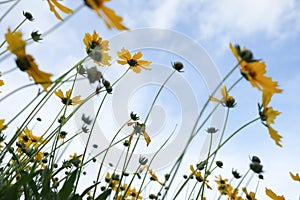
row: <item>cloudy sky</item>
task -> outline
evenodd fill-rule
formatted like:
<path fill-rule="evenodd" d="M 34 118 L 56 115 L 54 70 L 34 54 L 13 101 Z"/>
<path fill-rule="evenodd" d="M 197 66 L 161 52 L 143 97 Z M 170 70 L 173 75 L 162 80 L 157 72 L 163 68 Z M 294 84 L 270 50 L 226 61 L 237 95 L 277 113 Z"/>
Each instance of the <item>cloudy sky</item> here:
<path fill-rule="evenodd" d="M 256 123 L 227 144 L 219 157 L 224 163 L 224 169 L 220 173 L 229 174 L 232 168 L 238 168 L 242 173 L 246 171 L 249 163 L 249 156 L 258 155 L 264 164 L 265 178 L 258 190 L 258 196 L 264 199 L 264 186 L 270 187 L 279 194 L 284 194 L 287 199 L 299 199 L 299 183 L 293 182 L 289 176 L 288 171 L 300 172 L 300 162 L 299 158 L 300 148 L 299 124 L 300 120 L 299 114 L 300 98 L 298 94 L 300 90 L 300 51 L 299 47 L 300 39 L 300 2 L 295 0 L 273 0 L 255 1 L 223 0 L 210 1 L 204 0 L 154 0 L 150 1 L 132 0 L 114 0 L 107 4 L 124 18 L 124 24 L 132 30 L 144 28 L 156 28 L 175 31 L 189 37 L 201 46 L 213 61 L 222 77 L 235 65 L 235 60 L 229 49 L 229 43 L 244 45 L 253 52 L 255 57 L 264 60 L 267 65 L 267 75 L 278 81 L 283 90 L 282 94 L 274 96 L 271 103 L 274 108 L 282 112 L 276 121 L 275 128 L 283 137 L 282 142 L 283 148 L 277 147 L 271 139 L 261 123 Z M 85 56 L 85 51 L 82 39 L 86 32 L 91 32 L 95 29 L 106 39 L 113 38 L 120 33 L 115 30 L 109 30 L 90 8 L 84 7 L 68 20 L 61 27 L 44 38 L 40 44 L 28 46 L 28 53 L 33 54 L 41 68 L 52 73 L 56 77 L 63 72 L 77 61 Z M 8 27 L 14 28 L 22 19 L 22 11 L 31 11 L 35 19 L 34 23 L 28 22 L 21 27 L 23 34 L 29 36 L 30 32 L 38 29 L 42 34 L 59 21 L 50 12 L 46 1 L 39 0 L 32 3 L 22 1 L 1 21 L 0 32 L 2 38 Z M 244 80 L 232 92 L 238 102 L 236 110 L 232 111 L 228 129 L 232 131 L 242 124 L 257 116 L 257 104 L 261 98 L 259 92 Z M 3 87 L 3 92 L 21 85 L 28 81 L 27 75 L 19 71 L 3 76 L 8 86 Z M 2 72 L 13 68 L 13 57 L 8 57 L 5 61 L 1 61 L 0 69 Z M 82 4 L 78 1 L 74 2 L 65 0 L 64 4 L 74 9 Z M 0 13 L 4 12 L 10 4 L 0 4 Z M 159 64 L 161 60 L 152 60 L 156 57 L 150 51 L 149 56 L 153 62 Z M 196 149 L 198 145 L 194 145 L 192 149 Z M 256 185 L 251 185 L 254 191 Z M 17 104 L 23 102 L 18 99 Z M 239 76 L 238 72 L 234 75 Z M 26 95 L 26 91 L 22 95 Z"/>

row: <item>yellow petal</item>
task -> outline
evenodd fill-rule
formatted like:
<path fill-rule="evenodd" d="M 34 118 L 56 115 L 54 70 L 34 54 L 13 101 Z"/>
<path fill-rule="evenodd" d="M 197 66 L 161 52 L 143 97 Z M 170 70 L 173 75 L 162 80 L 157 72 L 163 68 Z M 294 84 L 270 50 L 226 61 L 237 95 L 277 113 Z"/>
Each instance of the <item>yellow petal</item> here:
<path fill-rule="evenodd" d="M 49 1 L 51 0 L 47 0 L 51 13 L 52 12 L 55 14 L 56 18 L 63 21 L 62 17 L 61 17 L 57 11 L 56 12 L 54 5 Z"/>
<path fill-rule="evenodd" d="M 134 66 L 132 67 L 131 65 L 130 69 L 132 70 L 136 73 L 140 73 L 141 72 L 141 68 L 138 66 Z"/>
<path fill-rule="evenodd" d="M 127 61 L 121 60 L 117 60 L 117 63 L 122 65 L 126 65 L 127 63 Z"/>
<path fill-rule="evenodd" d="M 71 94 L 71 89 L 70 89 L 66 91 L 66 98 L 70 98 Z"/>
<path fill-rule="evenodd" d="M 224 99 L 226 99 L 227 95 L 227 89 L 225 85 L 221 90 L 221 93 Z"/>
<path fill-rule="evenodd" d="M 268 105 L 272 97 L 273 93 L 270 92 L 264 89 L 263 92 L 262 98 L 262 102 L 263 108 L 267 108 Z"/>
<path fill-rule="evenodd" d="M 30 66 L 28 70 L 26 71 L 28 75 L 34 79 L 35 83 L 41 84 L 44 89 L 44 91 L 47 91 L 47 89 L 52 83 L 51 79 L 49 78 L 53 75 L 52 74 L 44 72 L 40 70 L 39 69 L 32 56 L 30 55 L 26 55 L 29 62 L 30 62 Z"/>
<path fill-rule="evenodd" d="M 272 139 L 275 141 L 276 145 L 280 146 L 281 147 L 283 146 L 280 144 L 282 136 L 278 134 L 279 133 L 270 126 L 268 126 L 269 133 Z"/>
<path fill-rule="evenodd" d="M 131 55 L 129 51 L 127 49 L 123 48 L 122 48 L 120 52 L 117 52 L 118 57 L 122 59 L 127 60 L 131 59 Z"/>
<path fill-rule="evenodd" d="M 230 48 L 234 56 L 237 60 L 239 63 L 240 59 L 238 55 L 238 53 L 236 49 L 232 44 L 231 42 L 230 44 Z"/>
<path fill-rule="evenodd" d="M 7 49 L 17 56 L 24 56 L 25 54 L 25 49 L 26 41 L 24 40 L 22 40 L 22 33 L 20 32 L 14 32 L 13 34 L 9 28 L 8 31 L 5 35 L 6 43 L 7 41 L 8 45 Z"/>
<path fill-rule="evenodd" d="M 148 147 L 149 143 L 150 145 L 151 140 L 150 136 L 144 131 L 143 134 L 144 138 Z"/>
<path fill-rule="evenodd" d="M 138 52 L 134 54 L 133 57 L 134 60 L 137 60 L 141 58 L 143 54 L 141 53 L 143 52 Z"/>
<path fill-rule="evenodd" d="M 210 101 L 222 103 L 222 101 L 212 96 L 209 96 L 209 99 Z"/>
<path fill-rule="evenodd" d="M 63 12 L 67 14 L 71 14 L 73 11 L 67 7 L 66 7 L 63 5 L 59 3 L 55 0 L 51 0 L 56 7 Z"/>
<path fill-rule="evenodd" d="M 268 196 L 274 200 L 285 200 L 284 196 L 279 196 L 274 193 L 271 189 L 265 188 L 265 191 Z"/>
<path fill-rule="evenodd" d="M 152 62 L 144 60 L 138 60 L 138 65 L 143 66 L 150 66 L 148 65 L 152 64 Z"/>
<path fill-rule="evenodd" d="M 300 181 L 300 177 L 298 173 L 295 174 L 297 175 L 293 175 L 290 171 L 289 173 L 292 179 L 296 181 Z"/>
<path fill-rule="evenodd" d="M 64 99 L 64 97 L 63 93 L 61 89 L 57 90 L 55 93 L 58 97 L 62 99 L 63 97 Z"/>
<path fill-rule="evenodd" d="M 102 4 L 102 9 L 104 13 L 105 14 L 107 19 L 104 19 L 104 20 L 108 26 L 108 28 L 114 27 L 119 30 L 128 30 L 128 28 L 122 24 L 122 17 L 119 16 L 115 14 L 115 12 L 111 9 L 103 5 Z"/>
<path fill-rule="evenodd" d="M 273 124 L 274 122 L 274 121 L 279 114 L 280 114 L 282 113 L 278 111 L 273 109 L 272 107 L 267 107 L 269 108 L 265 108 L 264 115 L 265 115 L 267 119 L 266 120 L 267 125 Z"/>

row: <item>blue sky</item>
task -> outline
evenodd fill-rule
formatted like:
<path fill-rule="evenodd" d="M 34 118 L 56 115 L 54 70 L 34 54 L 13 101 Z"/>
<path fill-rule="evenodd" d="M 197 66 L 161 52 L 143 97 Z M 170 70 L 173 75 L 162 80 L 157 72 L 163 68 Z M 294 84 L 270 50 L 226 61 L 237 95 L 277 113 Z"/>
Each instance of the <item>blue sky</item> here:
<path fill-rule="evenodd" d="M 298 94 L 300 90 L 300 52 L 299 48 L 300 38 L 300 2 L 295 0 L 269 0 L 259 1 L 219 0 L 215 1 L 199 0 L 166 0 L 162 2 L 158 0 L 148 1 L 133 0 L 129 1 L 122 0 L 118 1 L 115 0 L 107 4 L 125 19 L 123 23 L 131 29 L 144 28 L 149 27 L 173 30 L 184 34 L 194 40 L 205 49 L 223 76 L 230 70 L 236 62 L 229 49 L 229 42 L 245 45 L 253 52 L 256 58 L 261 58 L 267 63 L 267 75 L 278 81 L 283 90 L 282 94 L 273 97 L 271 105 L 282 113 L 276 120 L 275 127 L 283 137 L 282 141 L 283 147 L 279 148 L 275 145 L 262 125 L 257 123 L 231 141 L 219 156 L 224 162 L 224 170 L 219 173 L 229 173 L 233 167 L 246 171 L 249 163 L 249 156 L 258 154 L 264 164 L 265 180 L 261 183 L 259 193 L 263 200 L 264 186 L 268 186 L 279 194 L 284 194 L 287 199 L 295 199 L 299 197 L 299 184 L 290 180 L 288 172 L 300 172 L 299 147 L 300 98 Z M 95 29 L 107 40 L 120 32 L 107 29 L 102 21 L 89 8 L 85 7 L 81 10 L 60 28 L 47 37 L 38 45 L 33 45 L 27 48 L 28 53 L 33 54 L 41 68 L 52 73 L 56 76 L 67 69 L 63 66 L 70 66 L 85 55 L 85 51 L 82 41 L 85 32 L 91 32 Z M 25 36 L 34 30 L 38 30 L 42 33 L 59 21 L 48 10 L 47 1 L 39 1 L 32 3 L 22 1 L 1 23 L 0 32 L 3 36 L 8 26 L 15 27 L 22 19 L 22 10 L 32 12 L 35 18 L 35 22 L 24 25 L 21 29 Z M 239 125 L 257 115 L 257 104 L 260 99 L 260 93 L 244 79 L 239 86 L 232 91 L 238 102 L 237 107 L 246 107 L 243 113 L 233 110 L 230 121 L 229 130 L 235 130 Z M 18 81 L 15 80 L 15 75 L 9 74 L 4 80 L 14 88 L 21 83 L 29 80 L 22 72 L 16 72 L 18 76 Z M 13 58 L 9 57 L 0 67 L 1 71 L 5 71 L 11 68 Z M 64 1 L 69 7 L 74 8 L 81 4 L 80 2 Z M 0 5 L 0 12 L 6 8 L 4 5 Z M 2 91 L 10 90 L 6 85 Z M 234 75 L 239 76 L 238 71 Z"/>

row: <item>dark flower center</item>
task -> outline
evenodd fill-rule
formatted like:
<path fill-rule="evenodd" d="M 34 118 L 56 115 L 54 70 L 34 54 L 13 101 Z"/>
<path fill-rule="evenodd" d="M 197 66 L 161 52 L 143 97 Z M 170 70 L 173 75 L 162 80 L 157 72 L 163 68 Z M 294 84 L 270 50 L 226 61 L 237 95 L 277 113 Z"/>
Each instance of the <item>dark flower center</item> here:
<path fill-rule="evenodd" d="M 67 98 L 62 98 L 62 103 L 66 105 L 72 105 L 72 100 Z"/>
<path fill-rule="evenodd" d="M 127 60 L 127 63 L 132 67 L 133 67 L 137 65 L 137 61 L 133 59 L 129 59 L 131 60 Z"/>
<path fill-rule="evenodd" d="M 16 63 L 18 67 L 21 71 L 25 71 L 29 69 L 31 67 L 30 60 L 29 61 L 28 57 L 19 57 L 16 59 Z"/>

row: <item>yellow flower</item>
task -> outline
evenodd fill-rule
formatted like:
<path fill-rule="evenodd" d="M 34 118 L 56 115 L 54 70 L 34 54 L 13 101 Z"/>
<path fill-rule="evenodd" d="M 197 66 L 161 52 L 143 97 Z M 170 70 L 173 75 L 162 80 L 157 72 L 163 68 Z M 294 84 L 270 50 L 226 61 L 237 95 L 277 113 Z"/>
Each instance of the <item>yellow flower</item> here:
<path fill-rule="evenodd" d="M 269 134 L 276 144 L 281 147 L 282 146 L 280 143 L 282 136 L 278 134 L 278 132 L 271 127 L 271 124 L 274 124 L 274 121 L 276 118 L 281 112 L 275 110 L 271 107 L 268 107 L 268 105 L 272 97 L 273 93 L 269 91 L 263 90 L 262 99 L 262 105 L 259 105 L 259 113 L 260 117 L 263 122 L 266 122 L 265 125 L 268 128 Z"/>
<path fill-rule="evenodd" d="M 102 38 L 98 35 L 96 31 L 94 30 L 93 34 L 87 33 L 85 35 L 83 41 L 86 47 L 86 51 L 89 56 L 94 60 L 94 62 L 100 65 L 104 65 L 108 66 L 112 65 L 110 63 L 111 57 L 107 52 L 109 49 L 109 41 L 107 40 L 102 40 Z"/>
<path fill-rule="evenodd" d="M 122 22 L 122 17 L 118 16 L 113 10 L 109 8 L 104 5 L 105 2 L 109 2 L 111 0 L 84 0 L 85 4 L 89 7 L 93 9 L 97 14 L 97 15 L 103 19 L 106 25 L 109 29 L 114 28 L 118 29 L 119 30 L 128 30 L 128 28 L 123 25 Z"/>
<path fill-rule="evenodd" d="M 71 99 L 70 97 L 71 95 L 71 90 L 67 90 L 66 92 L 66 96 L 65 97 L 61 89 L 58 90 L 55 93 L 61 100 L 63 104 L 68 105 L 75 105 L 79 104 L 83 102 L 83 100 L 80 100 L 80 96 L 76 96 Z"/>
<path fill-rule="evenodd" d="M 290 175 L 292 179 L 296 181 L 300 181 L 300 178 L 299 173 L 297 173 L 294 175 L 293 173 L 289 172 Z"/>
<path fill-rule="evenodd" d="M 3 129 L 4 130 L 8 127 L 4 124 L 5 122 L 5 120 L 4 119 L 0 119 L 0 133 Z"/>
<path fill-rule="evenodd" d="M 17 56 L 16 63 L 18 67 L 21 71 L 25 71 L 28 73 L 29 77 L 32 77 L 37 84 L 41 84 L 45 91 L 47 91 L 47 89 L 51 84 L 52 83 L 50 78 L 52 74 L 44 72 L 38 69 L 38 67 L 34 60 L 34 59 L 31 55 L 27 54 L 25 50 L 26 42 L 25 40 L 22 40 L 22 33 L 20 32 L 15 32 L 13 33 L 9 28 L 8 31 L 5 35 L 6 40 L 8 44 L 8 45 L 7 49 Z"/>
<path fill-rule="evenodd" d="M 227 195 L 231 194 L 233 189 L 231 185 L 227 183 L 228 181 L 228 179 L 223 179 L 221 176 L 220 174 L 218 178 L 216 175 L 217 180 L 214 181 L 218 184 L 218 189 L 221 195 Z"/>
<path fill-rule="evenodd" d="M 146 70 L 151 70 L 151 68 L 145 66 L 149 66 L 152 62 L 144 60 L 138 60 L 143 56 L 142 52 L 135 53 L 132 57 L 130 53 L 127 49 L 123 48 L 122 49 L 120 52 L 117 52 L 118 56 L 121 59 L 116 61 L 121 65 L 125 65 L 128 64 L 132 70 L 136 73 L 140 73 L 142 69 L 141 68 L 145 69 Z"/>
<path fill-rule="evenodd" d="M 2 80 L 0 80 L 0 86 L 3 86 L 4 85 L 4 81 Z M 1 78 L 2 74 L 0 71 L 0 76 Z M 1 90 L 0 92 L 1 94 Z"/>
<path fill-rule="evenodd" d="M 220 100 L 214 97 L 210 96 L 209 99 L 212 101 L 221 103 L 224 107 L 232 108 L 233 107 L 236 105 L 235 100 L 232 96 L 229 95 L 227 91 L 226 86 L 224 86 L 221 90 L 221 91 L 223 98 Z"/>
<path fill-rule="evenodd" d="M 60 11 L 61 11 L 66 14 L 70 14 L 74 12 L 73 11 L 67 7 L 66 7 L 58 2 L 56 1 L 58 0 L 47 0 L 48 3 L 50 8 L 50 11 L 54 13 L 56 17 L 60 20 L 64 20 L 63 19 L 55 9 L 56 6 Z"/>
<path fill-rule="evenodd" d="M 256 200 L 255 195 L 255 193 L 253 192 L 249 192 L 249 194 L 247 190 L 244 186 L 244 188 L 242 188 L 242 191 L 245 193 L 246 197 L 247 200 Z"/>
<path fill-rule="evenodd" d="M 236 46 L 235 48 L 230 42 L 230 47 L 234 56 L 235 56 L 240 65 L 240 70 L 242 75 L 250 82 L 253 87 L 255 87 L 260 90 L 265 90 L 274 93 L 281 93 L 282 91 L 281 89 L 277 88 L 278 86 L 278 82 L 272 80 L 272 78 L 270 77 L 265 76 L 266 70 L 266 66 L 264 62 L 259 61 L 255 60 L 247 61 L 240 56 L 240 54 Z M 242 50 L 245 52 L 246 50 L 247 49 Z M 252 53 L 251 55 L 251 60 L 252 58 Z"/>
<path fill-rule="evenodd" d="M 128 123 L 128 126 L 134 125 L 133 127 L 134 129 L 129 138 L 129 142 L 133 139 L 133 135 L 136 134 L 142 134 L 146 142 L 147 146 L 150 144 L 151 140 L 150 136 L 147 134 L 146 129 L 146 125 L 143 123 L 135 122 L 132 122 Z"/>
<path fill-rule="evenodd" d="M 157 182 L 161 185 L 163 186 L 165 184 L 163 182 L 159 181 L 157 176 L 150 168 L 148 171 L 151 176 L 151 179 Z"/>
<path fill-rule="evenodd" d="M 130 196 L 133 197 L 131 198 L 136 200 L 137 199 L 143 199 L 143 197 L 139 195 L 141 192 L 142 191 L 137 191 L 136 188 L 132 188 L 134 189 L 130 189 Z"/>
<path fill-rule="evenodd" d="M 276 195 L 271 189 L 265 188 L 265 191 L 266 193 L 271 199 L 276 200 L 285 200 L 285 197 L 283 195 L 281 196 Z"/>
<path fill-rule="evenodd" d="M 201 174 L 201 171 L 197 169 L 196 171 L 193 166 L 194 165 L 190 165 L 190 169 L 192 173 L 191 174 L 193 177 L 194 175 L 197 181 L 202 182 L 204 181 L 204 179 Z M 206 185 L 208 189 L 213 189 L 208 185 L 208 181 L 206 178 L 205 185 Z"/>
<path fill-rule="evenodd" d="M 18 143 L 19 142 L 26 145 L 25 146 L 27 149 L 31 144 L 35 147 L 38 147 L 39 145 L 44 143 L 46 141 L 41 137 L 33 135 L 32 131 L 27 128 L 29 127 L 26 127 L 23 132 L 19 135 L 18 139 Z"/>

